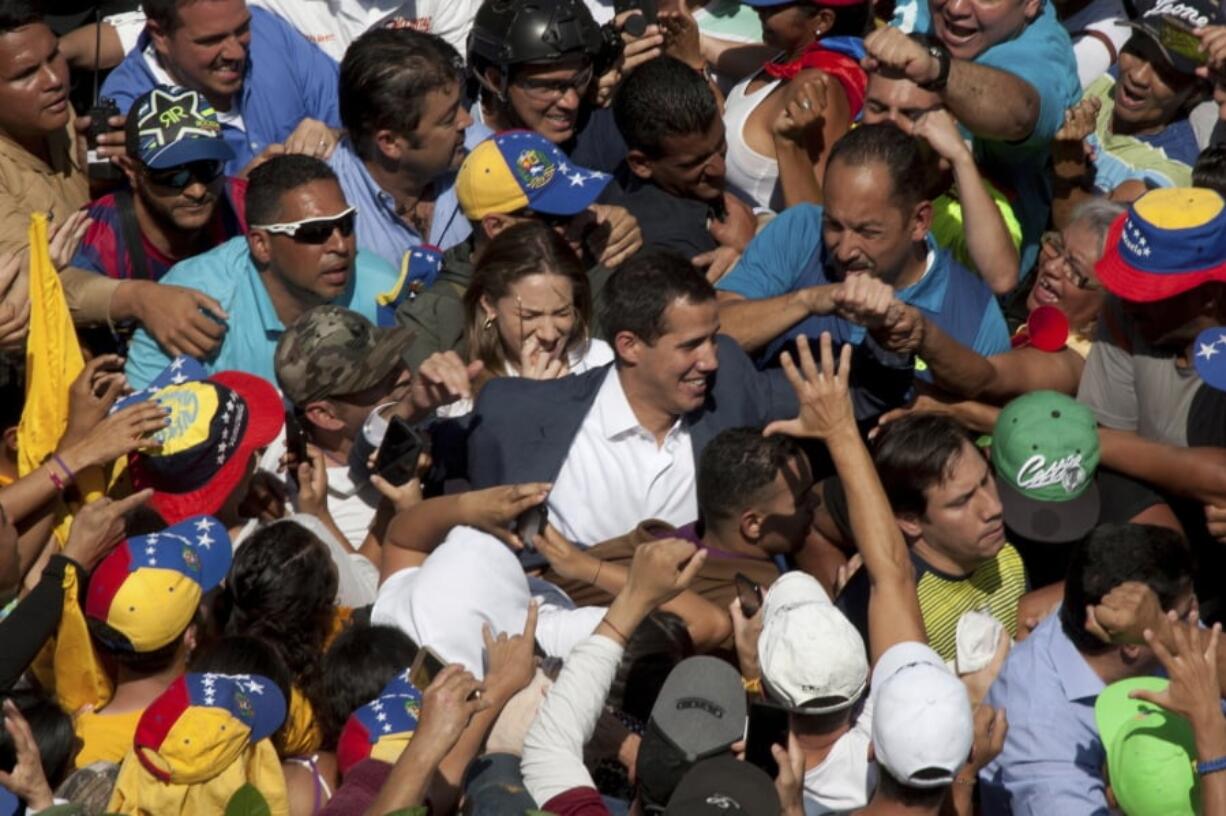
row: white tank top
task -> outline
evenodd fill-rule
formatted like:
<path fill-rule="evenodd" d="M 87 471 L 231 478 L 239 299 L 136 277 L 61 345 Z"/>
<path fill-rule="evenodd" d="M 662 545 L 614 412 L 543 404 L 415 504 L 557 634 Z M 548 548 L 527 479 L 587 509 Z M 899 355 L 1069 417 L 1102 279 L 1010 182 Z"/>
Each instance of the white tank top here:
<path fill-rule="evenodd" d="M 729 184 L 753 202 L 755 206 L 773 209 L 777 212 L 783 209 L 782 192 L 778 185 L 778 164 L 776 160 L 763 155 L 750 147 L 745 140 L 743 130 L 750 115 L 782 81 L 777 79 L 768 82 L 752 94 L 745 93 L 748 86 L 758 75 L 760 71 L 738 83 L 729 93 L 725 101 L 725 120 L 727 144 L 726 165 L 726 179 Z"/>

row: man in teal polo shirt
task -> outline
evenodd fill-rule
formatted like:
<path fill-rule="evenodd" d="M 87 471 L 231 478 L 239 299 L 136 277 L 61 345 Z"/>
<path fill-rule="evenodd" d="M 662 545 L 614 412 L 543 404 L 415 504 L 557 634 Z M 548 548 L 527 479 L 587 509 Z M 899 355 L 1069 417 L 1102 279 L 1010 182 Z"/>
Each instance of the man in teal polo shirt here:
<path fill-rule="evenodd" d="M 324 162 L 301 154 L 276 157 L 251 172 L 247 195 L 248 236 L 235 238 L 204 254 L 177 264 L 161 281 L 202 291 L 218 301 L 225 313 L 210 315 L 225 329 L 222 341 L 203 363 L 207 371 L 242 370 L 276 383 L 274 357 L 276 344 L 285 327 L 310 308 L 328 302 L 356 311 L 374 323 L 377 318 L 376 296 L 395 287 L 396 271 L 379 257 L 357 252 L 354 230 L 355 210 L 348 205 L 334 173 Z M 133 337 L 126 367 L 126 376 L 133 388 L 145 387 L 172 359 L 142 327 Z"/>
<path fill-rule="evenodd" d="M 987 285 L 937 246 L 930 232 L 933 205 L 924 191 L 931 186 L 932 170 L 914 138 L 885 123 L 860 126 L 840 139 L 831 150 L 824 177 L 825 206 L 801 205 L 787 209 L 751 241 L 735 268 L 717 284 L 722 330 L 737 340 L 751 355 L 762 351 L 762 359 L 769 362 L 799 333 L 814 338 L 829 330 L 837 343 L 862 344 L 867 331 L 837 315 L 844 280 L 865 273 L 892 285 L 901 300 L 921 310 L 943 330 L 984 355 L 1007 351 L 1010 338 L 1000 308 Z"/>
<path fill-rule="evenodd" d="M 911 38 L 898 29 L 886 27 L 873 32 L 864 40 L 869 70 L 890 69 L 939 94 L 944 105 L 974 138 L 975 159 L 985 177 L 1009 197 L 1023 229 L 1020 274 L 1027 274 L 1037 257 L 1039 237 L 1046 228 L 1051 204 L 1051 183 L 1047 165 L 1051 140 L 1062 124 L 1065 110 L 1080 98 L 1080 84 L 1071 40 L 1058 20 L 1054 3 L 1049 0 L 928 0 L 932 36 L 927 41 Z"/>

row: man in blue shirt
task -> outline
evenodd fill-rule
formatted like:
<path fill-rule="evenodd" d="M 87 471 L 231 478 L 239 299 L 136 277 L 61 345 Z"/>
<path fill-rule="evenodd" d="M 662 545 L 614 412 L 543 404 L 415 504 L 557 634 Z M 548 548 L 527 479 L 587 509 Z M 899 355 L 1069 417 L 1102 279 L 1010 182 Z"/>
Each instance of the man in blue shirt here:
<path fill-rule="evenodd" d="M 828 330 L 837 343 L 862 344 L 867 330 L 836 315 L 840 290 L 847 277 L 866 273 L 893 286 L 901 300 L 920 309 L 949 334 L 986 355 L 1008 350 L 1009 337 L 1002 313 L 987 285 L 938 248 L 929 231 L 933 208 L 925 191 L 931 186 L 931 170 L 916 141 L 888 123 L 857 127 L 839 140 L 831 150 L 824 177 L 825 206 L 794 206 L 775 218 L 749 245 L 736 267 L 718 283 L 722 328 L 752 354 L 761 351 L 768 362 L 799 333 L 813 338 Z"/>
<path fill-rule="evenodd" d="M 102 95 L 113 98 L 125 114 L 136 98 L 158 85 L 183 86 L 203 94 L 217 111 L 225 140 L 236 152 L 225 168 L 228 175 L 237 175 L 258 156 L 285 152 L 327 156 L 335 145 L 340 122 L 337 107 L 337 64 L 282 19 L 260 8 L 248 8 L 245 0 L 209 0 L 200 3 L 181 0 L 147 0 L 143 5 L 149 21 L 137 44 L 103 84 Z"/>
<path fill-rule="evenodd" d="M 441 38 L 409 29 L 375 29 L 359 37 L 347 51 L 340 70 L 340 115 L 347 134 L 329 160 L 349 201 L 357 208 L 357 244 L 399 268 L 406 251 L 426 243 L 444 251 L 464 241 L 472 229 L 460 209 L 454 188 L 456 172 L 468 151 L 491 133 L 482 125 L 475 126 L 462 100 L 462 62 L 458 53 Z"/>
<path fill-rule="evenodd" d="M 1194 605 L 1191 553 L 1179 534 L 1168 529 L 1145 525 L 1103 525 L 1077 546 L 1070 562 L 1063 606 L 1011 651 L 985 702 L 1007 712 L 1009 726 L 1002 753 L 979 774 L 984 813 L 1023 816 L 1055 816 L 1059 814 L 1090 814 L 1106 816 L 1109 812 L 1103 776 L 1106 754 L 1095 720 L 1095 700 L 1107 685 L 1122 679 L 1155 673 L 1160 666 L 1142 634 L 1147 628 L 1172 649 L 1166 609 L 1185 617 Z"/>
<path fill-rule="evenodd" d="M 1047 225 L 1051 202 L 1050 178 L 1047 169 L 1050 142 L 1062 124 L 1065 110 L 1080 97 L 1080 84 L 1071 40 L 1058 19 L 1054 3 L 1041 0 L 929 0 L 932 37 L 927 42 L 909 37 L 898 29 L 888 27 L 872 32 L 865 40 L 868 70 L 892 70 L 939 94 L 944 105 L 973 137 L 976 160 L 985 177 L 1009 196 L 1024 230 L 1020 273 L 1027 274 L 1037 256 L 1038 240 Z"/>
<path fill-rule="evenodd" d="M 210 315 L 226 328 L 220 343 L 203 362 L 207 371 L 242 370 L 276 383 L 274 356 L 278 337 L 299 315 L 318 304 L 331 303 L 356 311 L 374 323 L 377 315 L 376 295 L 391 289 L 397 280 L 394 269 L 377 257 L 357 253 L 354 231 L 355 210 L 346 201 L 334 174 L 322 160 L 300 155 L 274 157 L 251 173 L 247 196 L 248 236 L 234 238 L 209 252 L 177 264 L 161 281 L 198 290 L 217 301 L 224 313 Z M 170 363 L 171 357 L 143 328 L 134 333 L 125 372 L 133 388 L 142 388 Z"/>

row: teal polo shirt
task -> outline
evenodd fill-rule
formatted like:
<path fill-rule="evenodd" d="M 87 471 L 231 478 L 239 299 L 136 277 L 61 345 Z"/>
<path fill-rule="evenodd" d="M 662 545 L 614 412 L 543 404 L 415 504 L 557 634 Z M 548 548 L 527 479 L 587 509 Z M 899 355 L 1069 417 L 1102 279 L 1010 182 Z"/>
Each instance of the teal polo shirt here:
<path fill-rule="evenodd" d="M 830 276 L 822 233 L 822 207 L 803 203 L 781 213 L 750 242 L 738 264 L 717 284 L 717 289 L 732 292 L 749 299 L 767 299 L 809 287 L 838 282 Z M 926 237 L 929 254 L 929 268 L 918 282 L 897 292 L 899 299 L 921 311 L 955 340 L 987 357 L 1010 349 L 1009 333 L 1000 307 L 985 283 L 938 247 L 930 232 Z M 770 343 L 762 356 L 763 362 L 769 362 L 800 333 L 815 339 L 822 332 L 830 332 L 835 343 L 861 344 L 867 330 L 832 314 L 805 318 Z M 925 370 L 918 376 L 931 378 Z"/>
<path fill-rule="evenodd" d="M 276 386 L 274 359 L 276 343 L 285 329 L 251 258 L 246 237 L 238 236 L 205 253 L 178 263 L 159 282 L 198 290 L 216 299 L 229 316 L 226 333 L 212 355 L 201 361 L 208 373 L 229 370 L 240 370 L 260 376 Z M 349 287 L 334 303 L 360 313 L 374 324 L 377 320 L 376 296 L 393 288 L 397 281 L 397 273 L 390 264 L 376 256 L 358 251 Z M 148 385 L 171 361 L 171 357 L 142 326 L 136 331 L 130 344 L 125 373 L 132 388 L 139 389 Z"/>

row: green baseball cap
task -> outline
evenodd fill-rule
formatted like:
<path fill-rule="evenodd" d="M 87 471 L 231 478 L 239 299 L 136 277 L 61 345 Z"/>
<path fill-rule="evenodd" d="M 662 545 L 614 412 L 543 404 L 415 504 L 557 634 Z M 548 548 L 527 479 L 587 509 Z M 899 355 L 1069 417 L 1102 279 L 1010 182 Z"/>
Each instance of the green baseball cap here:
<path fill-rule="evenodd" d="M 1193 730 L 1188 720 L 1161 707 L 1128 697 L 1133 690 L 1142 689 L 1160 692 L 1169 684 L 1168 678 L 1138 677 L 1113 683 L 1101 692 L 1095 703 L 1095 718 L 1107 755 L 1108 780 L 1121 812 L 1133 816 L 1193 816 L 1199 812 L 1201 799 L 1198 776 L 1195 771 L 1196 754 Z"/>
<path fill-rule="evenodd" d="M 1079 540 L 1097 525 L 1100 511 L 1100 499 L 1095 477 L 1100 455 L 1096 418 L 1088 408 L 1067 395 L 1052 391 L 1035 391 L 1013 400 L 1001 412 L 994 429 L 991 448 L 991 460 L 995 471 L 1006 524 L 1013 532 L 1032 540 L 1053 543 L 1064 543 Z"/>

